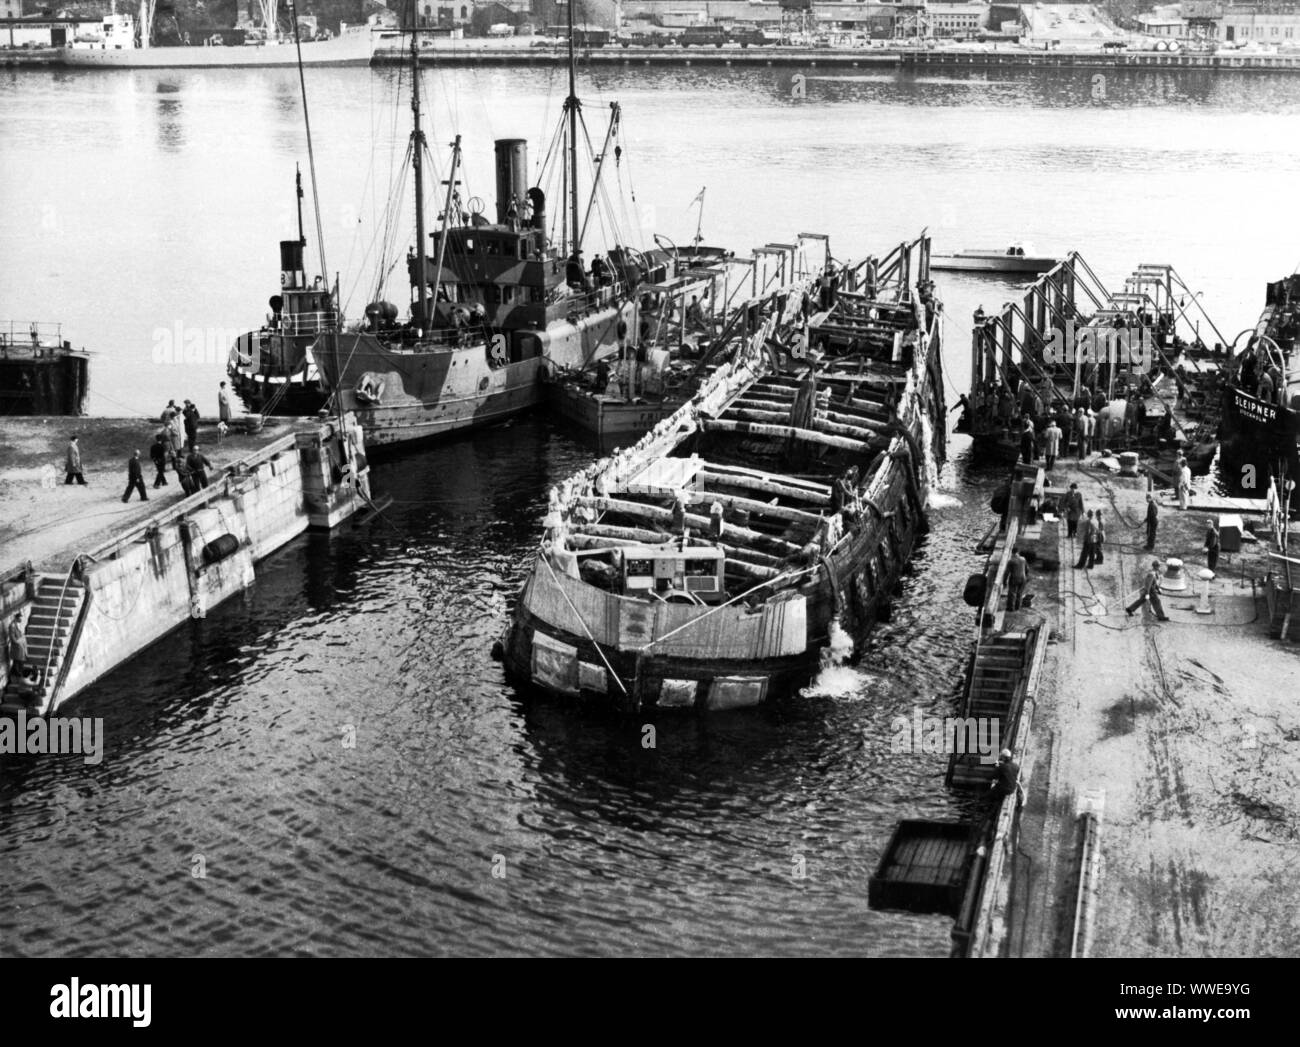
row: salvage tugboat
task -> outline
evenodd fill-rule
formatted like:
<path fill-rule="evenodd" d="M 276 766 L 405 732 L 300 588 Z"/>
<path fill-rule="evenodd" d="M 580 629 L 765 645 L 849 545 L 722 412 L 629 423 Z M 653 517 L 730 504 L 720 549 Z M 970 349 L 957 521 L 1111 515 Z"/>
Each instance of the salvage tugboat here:
<path fill-rule="evenodd" d="M 804 318 L 806 303 L 795 294 L 772 304 L 749 335 L 688 403 L 631 447 L 599 461 L 552 492 L 542 542 L 514 610 L 501 650 L 510 678 L 553 695 L 590 697 L 630 711 L 652 707 L 714 710 L 750 706 L 787 696 L 806 684 L 822 664 L 839 661 L 888 609 L 923 522 L 931 471 L 944 452 L 940 310 L 928 278 L 929 241 L 924 236 L 878 259 L 837 270 L 840 283 L 829 304 Z M 831 267 L 826 239 L 801 237 L 794 247 L 795 274 Z"/>
<path fill-rule="evenodd" d="M 1295 275 L 1268 285 L 1265 307 L 1254 329 L 1241 332 L 1249 335 L 1241 352 L 1233 357 L 1223 391 L 1222 440 L 1221 462 L 1223 475 L 1231 494 L 1257 495 L 1267 476 L 1279 481 L 1283 490 L 1300 479 L 1300 458 L 1296 449 L 1300 436 L 1300 380 L 1290 366 L 1292 353 L 1300 333 L 1300 275 Z M 1254 482 L 1248 486 L 1244 481 L 1248 476 Z"/>
<path fill-rule="evenodd" d="M 270 314 L 260 330 L 241 335 L 228 356 L 227 372 L 234 390 L 250 411 L 262 414 L 299 416 L 315 414 L 324 407 L 328 398 L 310 349 L 319 338 L 338 329 L 340 318 L 333 296 L 319 276 L 309 284 L 304 267 L 305 236 L 302 215 L 303 188 L 300 171 L 296 178 L 299 239 L 280 242 L 280 292 L 269 298 Z"/>

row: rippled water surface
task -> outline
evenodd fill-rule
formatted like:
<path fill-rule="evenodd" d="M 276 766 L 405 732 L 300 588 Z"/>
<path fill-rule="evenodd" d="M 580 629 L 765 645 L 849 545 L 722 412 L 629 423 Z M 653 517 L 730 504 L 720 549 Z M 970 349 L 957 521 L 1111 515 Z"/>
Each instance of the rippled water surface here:
<path fill-rule="evenodd" d="M 973 623 L 959 596 L 999 473 L 975 467 L 957 439 L 932 520 L 890 624 L 879 627 L 857 665 L 804 697 L 756 714 L 657 718 L 655 748 L 643 748 L 643 724 L 514 694 L 489 656 L 529 556 L 547 489 L 594 455 L 566 429 L 536 417 L 375 466 L 373 487 L 396 500 L 381 520 L 297 540 L 261 564 L 254 588 L 169 636 L 79 698 L 71 711 L 107 720 L 105 759 L 29 758 L 0 761 L 0 952 L 7 954 L 727 953 L 945 955 L 950 921 L 869 912 L 865 885 L 898 818 L 959 818 L 963 804 L 944 790 L 942 757 L 891 754 L 889 720 L 916 707 L 944 714 L 958 687 Z M 626 110 L 621 177 L 637 193 L 631 214 L 684 242 L 695 230 L 688 202 L 706 184 L 705 236 L 742 248 L 825 229 L 840 257 L 882 249 L 928 224 L 940 251 L 1029 239 L 1045 252 L 1078 247 L 1109 282 L 1139 262 L 1174 261 L 1230 337 L 1258 314 L 1263 283 L 1293 270 L 1299 241 L 1291 191 L 1300 170 L 1300 81 L 1274 77 L 1114 76 L 1097 104 L 1088 77 L 813 77 L 804 103 L 789 99 L 789 72 L 596 72 L 583 89 L 594 137 L 613 98 Z M 0 73 L 0 313 L 64 320 L 74 340 L 96 350 L 93 409 L 100 414 L 154 413 L 170 396 L 212 396 L 225 356 L 169 366 L 154 351 L 175 328 L 226 331 L 256 326 L 277 275 L 275 240 L 292 235 L 292 167 L 302 156 L 301 112 L 292 72 Z M 310 72 L 327 241 L 354 314 L 369 294 L 375 189 L 390 180 L 387 140 L 405 133 L 390 109 L 392 72 Z M 564 88 L 547 70 L 433 72 L 435 148 L 457 128 L 467 135 L 468 186 L 488 198 L 491 137 L 546 139 Z M 942 280 L 950 317 L 947 360 L 954 387 L 966 385 L 965 318 L 1014 295 L 1012 283 Z"/>

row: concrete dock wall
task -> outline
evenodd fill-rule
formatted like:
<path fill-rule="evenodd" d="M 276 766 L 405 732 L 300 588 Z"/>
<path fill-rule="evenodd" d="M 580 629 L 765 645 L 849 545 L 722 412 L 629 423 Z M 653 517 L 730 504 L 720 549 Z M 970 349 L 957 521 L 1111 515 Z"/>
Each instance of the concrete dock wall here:
<path fill-rule="evenodd" d="M 350 416 L 341 435 L 333 422 L 323 423 L 318 431 L 288 434 L 219 479 L 215 485 L 176 504 L 78 558 L 79 570 L 86 587 L 85 604 L 73 629 L 65 677 L 44 712 L 51 713 L 108 672 L 189 619 L 198 617 L 255 582 L 257 562 L 311 526 L 332 527 L 370 499 L 361 430 Z M 225 536 L 234 536 L 234 549 L 216 561 L 204 552 Z"/>

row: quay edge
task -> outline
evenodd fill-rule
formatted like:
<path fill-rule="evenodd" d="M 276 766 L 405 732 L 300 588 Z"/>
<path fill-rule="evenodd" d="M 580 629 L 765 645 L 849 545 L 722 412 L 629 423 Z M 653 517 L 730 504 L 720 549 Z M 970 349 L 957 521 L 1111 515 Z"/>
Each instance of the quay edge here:
<path fill-rule="evenodd" d="M 64 551 L 66 570 L 37 572 L 28 564 L 9 569 L 0 579 L 0 627 L 7 631 L 14 615 L 24 615 L 30 661 L 41 673 L 35 685 L 11 678 L 6 660 L 0 682 L 4 695 L 0 710 L 12 716 L 22 709 L 48 716 L 108 672 L 189 619 L 205 618 L 208 610 L 254 583 L 257 563 L 308 528 L 330 530 L 370 502 L 369 473 L 361 427 L 351 415 L 288 433 L 214 477 L 209 487 L 121 529 L 91 548 L 70 547 Z"/>

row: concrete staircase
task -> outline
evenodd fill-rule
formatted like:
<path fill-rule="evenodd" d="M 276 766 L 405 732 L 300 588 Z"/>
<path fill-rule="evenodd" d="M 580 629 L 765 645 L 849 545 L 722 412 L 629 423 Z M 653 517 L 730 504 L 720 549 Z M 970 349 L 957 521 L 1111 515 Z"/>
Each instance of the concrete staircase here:
<path fill-rule="evenodd" d="M 62 577 L 44 577 L 40 582 L 26 626 L 29 677 L 34 669 L 40 674 L 34 683 L 11 678 L 6 686 L 0 705 L 17 708 L 23 706 L 43 712 L 49 709 L 65 662 L 70 653 L 69 646 L 87 596 L 85 585 L 80 579 L 66 579 Z"/>
<path fill-rule="evenodd" d="M 997 721 L 1000 747 L 1009 747 L 1013 737 L 1033 653 L 1033 632 L 1011 632 L 993 636 L 981 643 L 972 664 L 962 716 Z M 957 789 L 987 790 L 995 772 L 994 763 L 981 763 L 981 753 L 955 753 L 951 756 L 946 785 Z"/>

